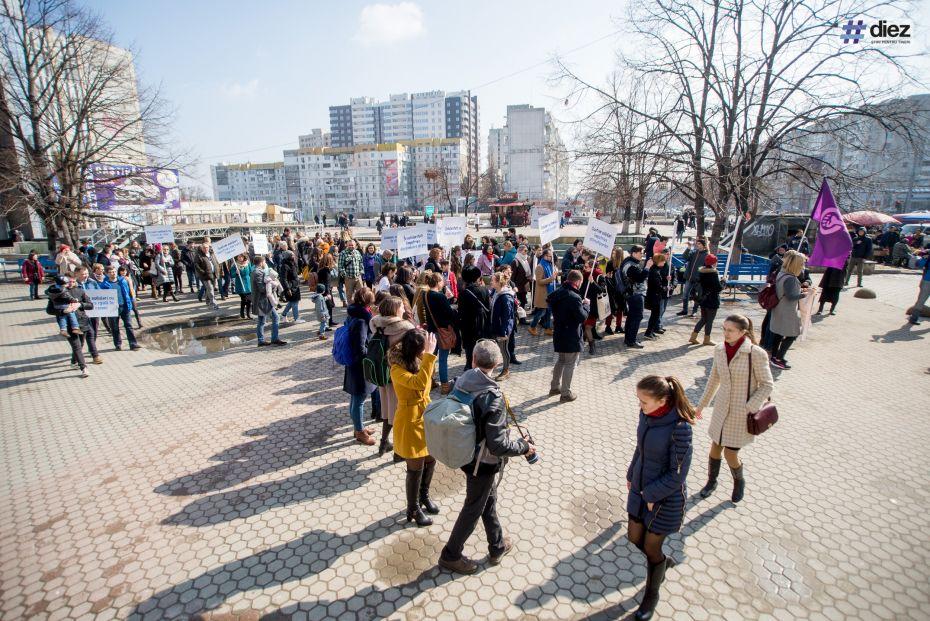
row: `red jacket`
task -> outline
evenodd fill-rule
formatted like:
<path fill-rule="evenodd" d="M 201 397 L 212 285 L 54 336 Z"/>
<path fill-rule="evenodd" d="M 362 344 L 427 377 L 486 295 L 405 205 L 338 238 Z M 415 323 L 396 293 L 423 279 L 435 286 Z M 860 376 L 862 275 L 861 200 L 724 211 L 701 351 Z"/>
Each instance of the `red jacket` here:
<path fill-rule="evenodd" d="M 21 273 L 24 280 L 28 283 L 36 282 L 41 283 L 45 275 L 44 271 L 38 260 L 32 261 L 26 259 L 23 264 Z"/>

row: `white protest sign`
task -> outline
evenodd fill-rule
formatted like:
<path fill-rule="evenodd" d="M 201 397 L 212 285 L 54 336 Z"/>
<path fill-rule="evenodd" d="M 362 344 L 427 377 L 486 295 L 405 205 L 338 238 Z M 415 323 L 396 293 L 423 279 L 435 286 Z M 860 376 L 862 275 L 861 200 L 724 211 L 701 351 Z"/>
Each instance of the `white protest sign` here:
<path fill-rule="evenodd" d="M 118 293 L 116 289 L 88 289 L 84 291 L 93 304 L 93 308 L 84 312 L 89 317 L 118 317 Z"/>
<path fill-rule="evenodd" d="M 597 253 L 604 256 L 610 256 L 613 250 L 617 232 L 616 227 L 606 222 L 591 217 L 588 222 L 588 227 L 584 242 L 584 247 Z"/>
<path fill-rule="evenodd" d="M 253 251 L 256 256 L 263 256 L 270 253 L 270 248 L 266 234 L 256 233 L 251 233 L 251 240 Z"/>
<path fill-rule="evenodd" d="M 214 251 L 217 261 L 222 262 L 246 252 L 246 249 L 241 236 L 238 234 L 234 234 L 213 244 Z"/>
<path fill-rule="evenodd" d="M 538 223 L 538 227 L 540 239 L 540 243 L 544 245 L 551 242 L 559 236 L 559 229 L 560 219 L 558 213 L 552 213 L 540 216 Z"/>
<path fill-rule="evenodd" d="M 396 250 L 397 248 L 398 229 L 394 228 L 387 229 L 384 229 L 381 236 L 381 250 Z"/>
<path fill-rule="evenodd" d="M 465 217 L 446 217 L 437 221 L 437 228 L 436 233 L 437 243 L 446 248 L 450 248 L 463 243 L 466 233 L 467 221 Z"/>
<path fill-rule="evenodd" d="M 420 224 L 413 228 L 418 229 L 425 234 L 426 238 L 426 242 L 429 246 L 437 243 L 437 225 L 431 223 L 429 224 Z"/>
<path fill-rule="evenodd" d="M 155 225 L 151 226 L 145 226 L 144 231 L 147 244 L 154 244 L 158 243 L 165 244 L 169 244 L 174 242 L 173 225 Z"/>
<path fill-rule="evenodd" d="M 427 254 L 427 233 L 426 229 L 420 226 L 415 227 L 400 229 L 397 235 L 397 258 L 402 259 Z"/>
<path fill-rule="evenodd" d="M 554 213 L 552 209 L 541 207 L 534 207 L 530 209 L 531 222 L 531 226 L 535 228 L 539 228 L 539 219 L 543 216 L 548 215 Z"/>

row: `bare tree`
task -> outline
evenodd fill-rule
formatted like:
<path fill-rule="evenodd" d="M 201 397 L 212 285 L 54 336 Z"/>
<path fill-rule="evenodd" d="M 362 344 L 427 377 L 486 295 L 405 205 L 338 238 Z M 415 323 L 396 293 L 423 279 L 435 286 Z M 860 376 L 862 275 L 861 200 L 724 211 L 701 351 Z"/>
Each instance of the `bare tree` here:
<path fill-rule="evenodd" d="M 0 172 L 4 190 L 15 189 L 19 204 L 4 204 L 4 209 L 33 208 L 46 226 L 50 250 L 60 241 L 76 245 L 79 222 L 86 213 L 87 183 L 93 164 L 126 164 L 148 169 L 180 166 L 179 154 L 172 154 L 167 139 L 171 113 L 157 90 L 138 86 L 131 53 L 113 45 L 113 37 L 98 16 L 77 6 L 72 0 L 0 0 L 0 85 L 7 123 L 0 124 L 0 133 L 6 134 L 15 152 L 16 171 L 9 167 Z"/>
<path fill-rule="evenodd" d="M 448 208 L 449 215 L 455 214 L 457 198 L 465 198 L 464 213 L 467 217 L 469 207 L 477 200 L 482 181 L 482 175 L 476 176 L 465 173 L 460 169 L 456 171 L 447 165 L 445 159 L 441 158 L 439 166 L 426 168 L 423 172 L 424 178 L 430 183 L 431 194 L 426 198 L 443 202 Z M 457 184 L 456 177 L 460 180 Z"/>

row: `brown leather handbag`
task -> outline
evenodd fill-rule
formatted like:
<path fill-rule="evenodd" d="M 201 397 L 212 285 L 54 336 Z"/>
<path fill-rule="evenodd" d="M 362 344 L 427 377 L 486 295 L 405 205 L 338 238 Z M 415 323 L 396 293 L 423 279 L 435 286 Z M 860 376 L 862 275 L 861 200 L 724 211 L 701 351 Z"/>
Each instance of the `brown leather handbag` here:
<path fill-rule="evenodd" d="M 457 338 L 454 329 L 450 326 L 444 327 L 440 327 L 436 321 L 429 304 L 428 294 L 424 296 L 424 304 L 437 330 L 437 337 L 439 348 L 445 350 L 451 350 L 457 345 Z"/>
<path fill-rule="evenodd" d="M 769 398 L 766 403 L 756 412 L 747 414 L 747 430 L 750 435 L 760 435 L 769 429 L 778 421 L 778 411 L 776 406 Z M 752 355 L 750 350 L 749 358 L 750 372 L 747 387 L 747 403 L 750 398 L 750 391 L 752 383 Z"/>

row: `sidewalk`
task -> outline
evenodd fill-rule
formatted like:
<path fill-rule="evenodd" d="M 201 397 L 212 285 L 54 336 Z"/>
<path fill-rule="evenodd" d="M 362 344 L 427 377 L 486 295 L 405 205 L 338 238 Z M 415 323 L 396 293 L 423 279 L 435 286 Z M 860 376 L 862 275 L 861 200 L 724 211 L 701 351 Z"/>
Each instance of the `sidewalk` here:
<path fill-rule="evenodd" d="M 502 386 L 538 442 L 542 460 L 532 467 L 520 458 L 510 462 L 501 485 L 498 511 L 517 548 L 500 565 L 460 578 L 434 568 L 465 494 L 462 473 L 438 466 L 433 488 L 442 511 L 431 528 L 417 529 L 403 525 L 403 467 L 352 441 L 341 369 L 330 359 L 331 343 L 314 341 L 316 321 L 284 328 L 289 347 L 259 349 L 251 343 L 206 356 L 180 356 L 152 350 L 114 352 L 105 332 L 99 339 L 104 363 L 83 380 L 68 365 L 69 350 L 41 302 L 26 302 L 24 285 L 0 285 L 0 619 L 27 619 L 300 619 L 612 619 L 636 609 L 645 577 L 643 556 L 625 541 L 625 471 L 635 445 L 636 381 L 646 374 L 677 375 L 697 401 L 710 367 L 710 349 L 684 345 L 693 324 L 673 316 L 679 307 L 669 304 L 667 334 L 641 351 L 627 352 L 616 335 L 603 340 L 594 359 L 584 354 L 573 388 L 580 398 L 570 405 L 547 397 L 552 344 L 521 331 L 517 354 L 524 362 Z M 835 317 L 824 317 L 791 352 L 792 370 L 775 375 L 780 423 L 744 451 L 748 495 L 737 507 L 729 502 L 729 473 L 712 498 L 690 504 L 682 532 L 667 541 L 680 564 L 669 572 L 656 619 L 925 619 L 930 603 L 930 503 L 926 475 L 930 427 L 925 405 L 930 389 L 930 324 L 907 326 L 903 311 L 916 298 L 916 276 L 886 275 L 866 279 L 880 298 L 863 301 L 844 291 Z M 697 426 L 688 494 L 694 495 L 706 478 L 709 412 Z M 182 306 L 142 303 L 146 326 L 183 317 L 186 306 L 207 315 L 195 298 Z M 480 525 L 465 551 L 476 560 L 487 556 Z M 757 304 L 725 303 L 719 316 L 738 310 L 760 315 Z M 223 313 L 238 313 L 238 298 L 229 298 Z M 453 377 L 461 371 L 462 358 L 451 357 Z"/>

